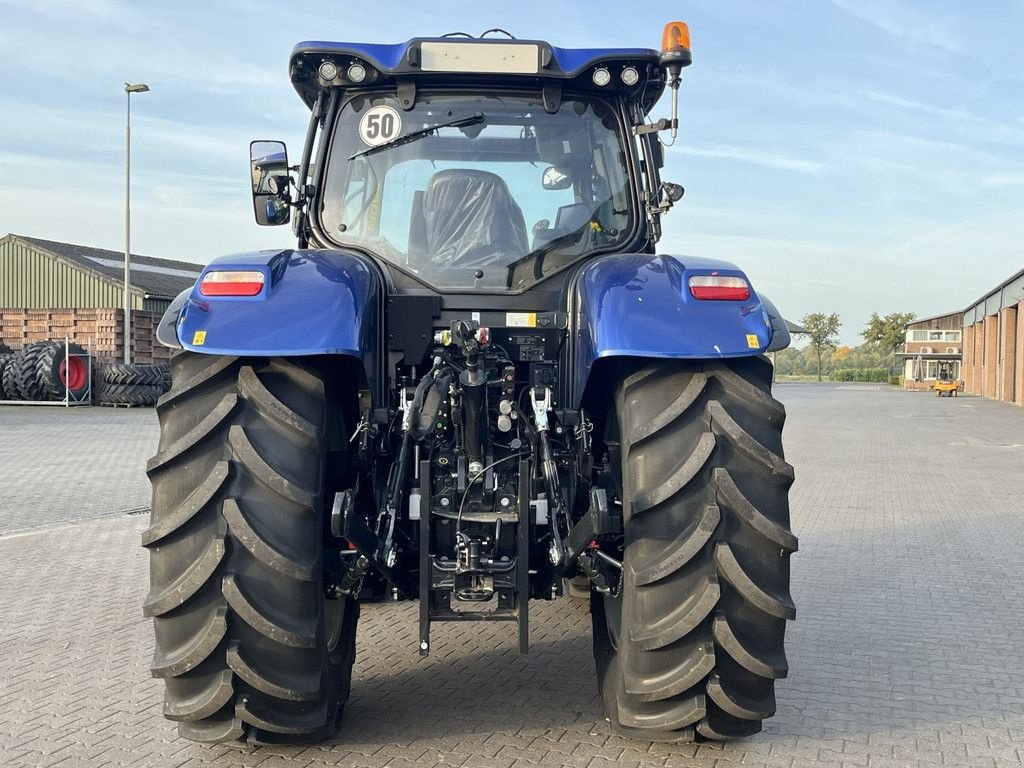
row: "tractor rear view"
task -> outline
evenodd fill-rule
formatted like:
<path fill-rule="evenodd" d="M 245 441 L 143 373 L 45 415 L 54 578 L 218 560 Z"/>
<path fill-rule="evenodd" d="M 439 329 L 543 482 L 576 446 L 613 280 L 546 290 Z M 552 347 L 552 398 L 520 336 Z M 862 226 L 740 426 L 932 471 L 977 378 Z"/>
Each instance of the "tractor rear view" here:
<path fill-rule="evenodd" d="M 293 167 L 279 142 L 252 143 L 253 200 L 258 223 L 294 226 L 298 247 L 215 259 L 168 310 L 158 334 L 175 352 L 172 389 L 159 403 L 160 445 L 147 469 L 153 485 L 152 519 L 142 543 L 151 551 L 151 591 L 144 604 L 157 635 L 153 674 L 166 680 L 164 712 L 189 740 L 287 744 L 330 736 L 350 692 L 360 597 L 385 594 L 419 601 L 419 653 L 428 655 L 435 623 L 507 622 L 527 653 L 531 600 L 558 599 L 568 578 L 589 581 L 598 685 L 614 731 L 644 740 L 730 739 L 755 733 L 775 710 L 774 681 L 788 672 L 782 636 L 795 611 L 789 592 L 789 559 L 798 544 L 789 527 L 788 492 L 794 474 L 782 455 L 783 406 L 772 397 L 769 353 L 790 340 L 778 312 L 737 267 L 726 262 L 656 253 L 661 218 L 682 195 L 682 187 L 661 180 L 662 132 L 677 130 L 676 93 L 690 54 L 688 28 L 677 21 L 666 26 L 663 48 L 566 49 L 531 39 L 422 37 L 395 45 L 312 42 L 294 48 L 290 79 L 311 112 L 305 148 Z M 666 88 L 672 89 L 672 117 L 652 122 L 647 116 Z"/>

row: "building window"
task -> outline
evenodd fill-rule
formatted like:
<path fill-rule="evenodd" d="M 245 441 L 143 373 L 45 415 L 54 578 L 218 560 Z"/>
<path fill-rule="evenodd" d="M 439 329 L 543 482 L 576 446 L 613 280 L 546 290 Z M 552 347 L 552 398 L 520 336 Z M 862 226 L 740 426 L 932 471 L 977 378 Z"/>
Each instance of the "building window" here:
<path fill-rule="evenodd" d="M 962 337 L 962 331 L 958 330 L 907 330 L 907 342 L 937 341 L 956 342 L 960 342 Z"/>

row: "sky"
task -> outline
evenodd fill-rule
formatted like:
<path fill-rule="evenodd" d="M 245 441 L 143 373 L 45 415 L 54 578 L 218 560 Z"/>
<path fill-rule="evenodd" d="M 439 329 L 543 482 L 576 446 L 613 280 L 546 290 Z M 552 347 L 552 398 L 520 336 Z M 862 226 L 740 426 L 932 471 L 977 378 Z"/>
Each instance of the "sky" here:
<path fill-rule="evenodd" d="M 471 0 L 276 3 L 236 0 L 156 2 L 149 0 L 0 0 L 0 164 L 8 181 L 0 187 L 0 231 L 119 250 L 123 248 L 125 81 L 146 82 L 152 91 L 132 97 L 132 252 L 203 263 L 222 253 L 295 245 L 289 227 L 261 228 L 253 220 L 248 177 L 248 144 L 251 139 L 284 139 L 297 160 L 309 115 L 288 82 L 287 61 L 293 44 L 308 39 L 383 42 L 496 27 L 561 46 L 657 46 L 670 13 L 691 25 L 693 60 L 680 91 L 681 135 L 668 153 L 664 177 L 687 187 L 686 196 L 667 217 L 659 253 L 720 257 L 738 264 L 790 320 L 812 312 L 839 312 L 842 343 L 855 344 L 870 314 L 909 311 L 925 316 L 959 310 L 1024 266 L 1024 55 L 1018 38 L 1024 25 L 1023 0 L 952 2 L 945 0 L 697 0 L 668 4 L 519 0 L 498 5 Z M 654 110 L 655 118 L 668 115 L 667 96 Z"/>

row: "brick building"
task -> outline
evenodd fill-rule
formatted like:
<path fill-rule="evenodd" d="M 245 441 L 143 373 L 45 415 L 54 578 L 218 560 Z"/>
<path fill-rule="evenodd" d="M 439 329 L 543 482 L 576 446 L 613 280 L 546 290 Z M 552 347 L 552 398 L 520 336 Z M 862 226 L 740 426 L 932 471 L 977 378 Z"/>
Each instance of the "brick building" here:
<path fill-rule="evenodd" d="M 954 380 L 961 380 L 963 343 L 963 311 L 914 320 L 906 326 L 906 337 L 903 353 L 897 353 L 897 358 L 903 360 L 903 375 L 905 387 L 930 386 L 934 383 L 943 364 L 951 367 Z"/>
<path fill-rule="evenodd" d="M 972 304 L 964 313 L 963 321 L 964 335 L 964 373 L 965 391 L 1010 403 L 1024 406 L 1024 270 L 1021 270 Z"/>

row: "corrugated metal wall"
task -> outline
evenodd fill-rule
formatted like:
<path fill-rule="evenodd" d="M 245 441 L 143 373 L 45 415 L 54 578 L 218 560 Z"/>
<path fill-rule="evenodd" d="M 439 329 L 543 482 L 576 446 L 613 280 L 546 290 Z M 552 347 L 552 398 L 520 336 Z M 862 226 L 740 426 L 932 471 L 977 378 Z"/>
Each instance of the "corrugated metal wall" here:
<path fill-rule="evenodd" d="M 149 298 L 144 299 L 142 308 L 146 311 L 154 312 L 162 315 L 170 305 L 170 300 Z"/>
<path fill-rule="evenodd" d="M 7 239 L 0 242 L 0 307 L 11 308 L 122 308 L 122 290 L 86 272 L 63 264 L 18 241 Z M 142 295 L 133 294 L 133 309 L 144 309 Z M 158 307 L 145 307 L 157 311 Z"/>

